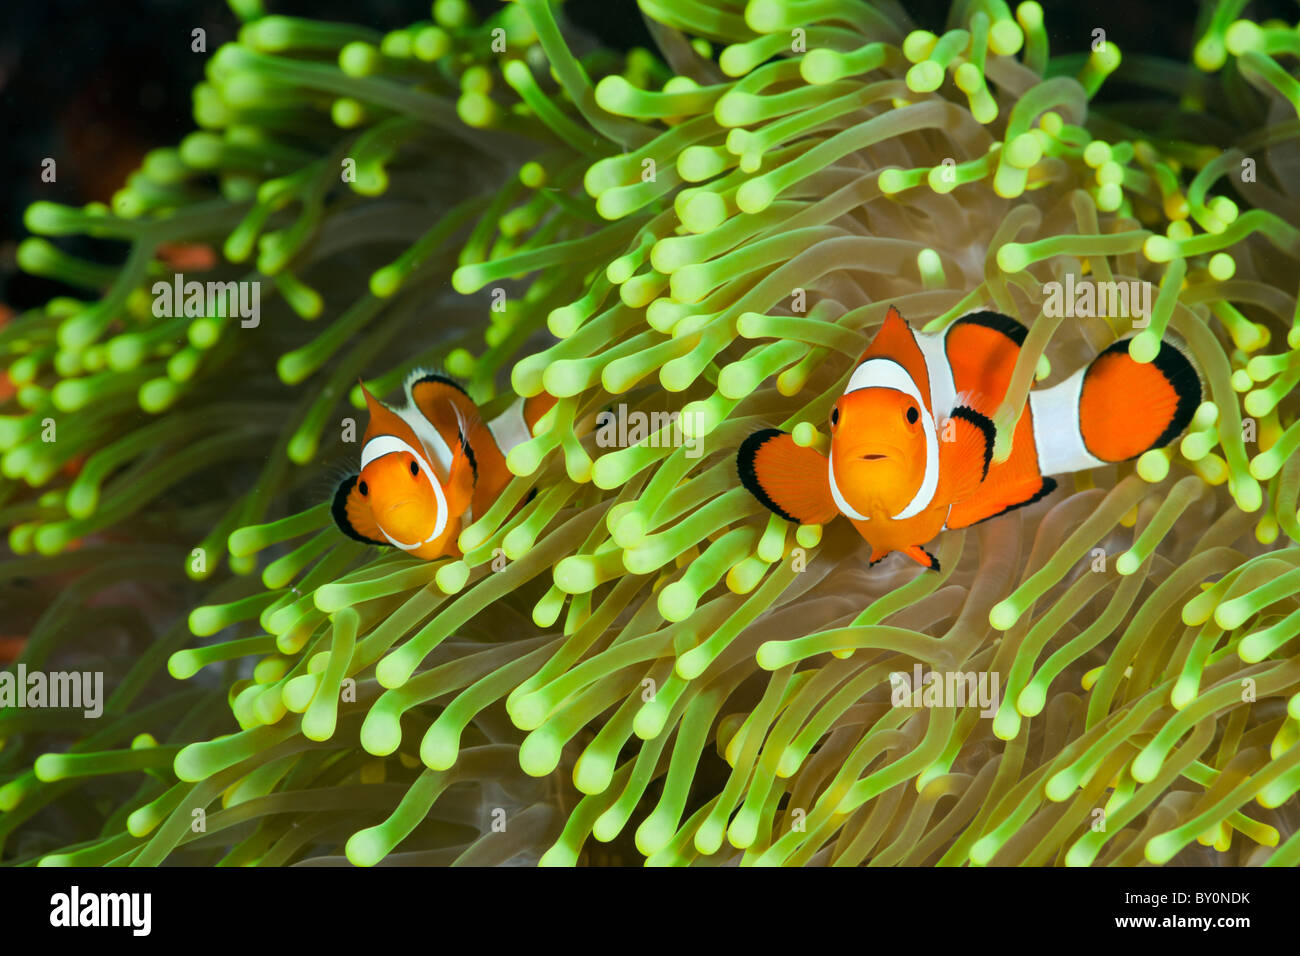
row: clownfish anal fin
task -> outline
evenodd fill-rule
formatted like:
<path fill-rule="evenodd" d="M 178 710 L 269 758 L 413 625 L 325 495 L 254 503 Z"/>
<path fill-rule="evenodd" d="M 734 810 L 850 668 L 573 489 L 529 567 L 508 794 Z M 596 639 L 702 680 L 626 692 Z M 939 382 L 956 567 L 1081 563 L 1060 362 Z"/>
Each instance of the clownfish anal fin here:
<path fill-rule="evenodd" d="M 995 482 L 982 488 L 980 494 L 969 501 L 955 505 L 950 510 L 946 524 L 949 529 L 964 528 L 1036 502 L 1049 494 L 1057 488 L 1057 482 L 1051 477 L 1038 478 L 1027 476 L 1022 478 Z"/>
<path fill-rule="evenodd" d="M 964 405 L 955 408 L 940 429 L 940 483 L 936 493 L 936 500 L 948 503 L 963 502 L 974 495 L 988 474 L 991 463 L 996 430 L 991 420 L 980 412 Z"/>
<path fill-rule="evenodd" d="M 906 555 L 924 567 L 937 572 L 940 568 L 939 563 L 936 557 L 928 551 L 918 545 L 913 545 L 904 549 L 902 553 Z"/>
<path fill-rule="evenodd" d="M 354 474 L 344 479 L 336 488 L 331 505 L 331 514 L 337 526 L 346 536 L 364 543 L 385 546 L 392 546 L 384 537 L 373 517 L 371 509 L 358 487 L 359 475 Z"/>
<path fill-rule="evenodd" d="M 737 455 L 737 469 L 741 482 L 759 502 L 784 519 L 803 524 L 824 524 L 839 513 L 830 492 L 827 459 L 814 449 L 797 445 L 790 434 L 776 429 L 764 429 L 750 435 L 741 445 Z"/>

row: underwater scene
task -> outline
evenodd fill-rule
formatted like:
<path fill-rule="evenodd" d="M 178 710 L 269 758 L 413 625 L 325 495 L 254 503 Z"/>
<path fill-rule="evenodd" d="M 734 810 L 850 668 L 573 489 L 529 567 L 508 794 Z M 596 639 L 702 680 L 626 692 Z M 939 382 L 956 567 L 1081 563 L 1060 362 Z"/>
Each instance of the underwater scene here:
<path fill-rule="evenodd" d="M 179 64 L 139 100 L 180 119 L 140 123 L 143 107 L 92 95 L 113 73 L 72 54 L 46 67 L 87 92 L 41 137 L 24 131 L 41 87 L 5 88 L 26 44 L 61 26 L 25 10 L 0 29 L 0 76 L 13 213 L 0 251 L 0 867 L 1297 867 L 1300 851 L 1300 13 L 1294 4 L 843 0 L 549 0 L 323 3 L 203 0 L 141 30 Z M 91 3 L 77 28 L 105 47 L 132 21 Z"/>

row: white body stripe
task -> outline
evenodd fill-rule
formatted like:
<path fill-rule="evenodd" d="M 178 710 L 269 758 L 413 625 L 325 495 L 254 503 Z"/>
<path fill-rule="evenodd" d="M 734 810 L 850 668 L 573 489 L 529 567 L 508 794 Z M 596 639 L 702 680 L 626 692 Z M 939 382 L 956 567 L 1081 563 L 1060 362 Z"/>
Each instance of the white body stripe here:
<path fill-rule="evenodd" d="M 429 461 L 434 467 L 441 481 L 449 481 L 452 456 L 452 452 L 446 441 L 422 412 L 411 403 L 402 408 L 394 410 L 412 430 L 425 448 Z"/>
<path fill-rule="evenodd" d="M 490 422 L 488 426 L 502 454 L 508 454 L 510 450 L 533 437 L 529 430 L 523 414 L 524 399 L 519 398 L 494 419 Z"/>
<path fill-rule="evenodd" d="M 897 362 L 887 359 L 869 359 L 858 366 L 851 377 L 845 394 L 864 388 L 889 388 L 906 394 L 918 403 L 921 421 L 926 439 L 926 457 L 923 480 L 914 497 L 902 511 L 892 516 L 894 520 L 903 520 L 919 514 L 932 503 L 937 487 L 939 475 L 939 461 L 937 435 L 934 419 L 910 374 Z M 834 499 L 843 511 L 842 500 L 835 483 L 832 469 L 831 486 Z"/>
<path fill-rule="evenodd" d="M 376 522 L 381 531 L 391 544 L 403 550 L 413 550 L 441 535 L 446 527 L 448 518 L 448 507 L 442 487 L 425 456 L 403 440 L 394 435 L 380 435 L 368 441 L 362 450 L 360 468 L 361 472 L 372 462 L 391 453 L 404 452 L 411 454 L 430 482 L 434 491 L 437 505 L 437 516 L 433 532 L 423 541 L 412 543 L 401 542 L 392 537 Z"/>
<path fill-rule="evenodd" d="M 1029 399 L 1039 470 L 1045 476 L 1076 472 L 1108 464 L 1090 453 L 1085 446 L 1080 430 L 1079 403 L 1086 366 L 1064 381 L 1047 389 L 1030 391 Z"/>
<path fill-rule="evenodd" d="M 930 385 L 931 401 L 930 406 L 935 419 L 942 419 L 949 415 L 957 403 L 957 398 L 952 368 L 946 353 L 946 333 L 938 335 L 915 334 L 915 338 L 925 360 Z"/>

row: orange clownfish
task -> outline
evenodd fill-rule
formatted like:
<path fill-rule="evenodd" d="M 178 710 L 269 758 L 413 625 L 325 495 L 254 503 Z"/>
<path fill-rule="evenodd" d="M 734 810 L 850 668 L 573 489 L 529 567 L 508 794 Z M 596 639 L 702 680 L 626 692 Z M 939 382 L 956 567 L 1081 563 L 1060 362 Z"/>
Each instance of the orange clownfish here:
<path fill-rule="evenodd" d="M 532 437 L 537 420 L 554 404 L 554 398 L 544 393 L 531 399 L 518 399 L 491 423 L 484 423 L 474 402 L 457 382 L 442 375 L 418 369 L 407 378 L 403 388 L 406 400 L 402 407 L 389 407 L 363 389 L 370 417 L 363 440 L 359 472 L 344 479 L 337 487 L 332 502 L 332 516 L 342 532 L 353 539 L 371 544 L 395 547 L 425 559 L 460 555 L 456 542 L 461 530 L 489 508 L 511 479 L 504 459 L 509 450 Z"/>
<path fill-rule="evenodd" d="M 938 560 L 922 547 L 942 530 L 963 528 L 1043 498 L 1057 486 L 1051 477 L 1130 459 L 1173 441 L 1189 423 L 1203 395 L 1200 379 L 1184 353 L 1165 342 L 1153 362 L 1142 365 L 1128 356 L 1128 340 L 1116 342 L 1058 385 L 1031 391 L 1014 433 L 1011 452 L 1004 462 L 992 463 L 995 429 L 989 414 L 1001 404 L 1027 329 L 1010 317 L 989 310 L 966 314 L 938 334 L 915 333 L 893 306 L 830 413 L 830 456 L 796 444 L 788 433 L 769 428 L 750 435 L 739 448 L 737 466 L 741 482 L 761 503 L 788 521 L 820 525 L 839 515 L 847 516 L 872 548 L 872 564 L 896 550 L 937 571 Z"/>

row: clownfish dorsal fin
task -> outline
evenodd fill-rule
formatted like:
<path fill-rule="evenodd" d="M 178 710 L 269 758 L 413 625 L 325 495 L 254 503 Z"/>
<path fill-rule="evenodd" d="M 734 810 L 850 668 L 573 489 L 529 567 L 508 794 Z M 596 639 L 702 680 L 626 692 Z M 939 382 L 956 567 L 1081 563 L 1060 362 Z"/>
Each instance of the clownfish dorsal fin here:
<path fill-rule="evenodd" d="M 814 449 L 797 445 L 790 434 L 770 427 L 751 434 L 741 445 L 737 455 L 737 470 L 742 484 L 765 506 L 784 519 L 802 524 L 824 524 L 840 513 L 830 493 L 828 460 Z"/>
<path fill-rule="evenodd" d="M 423 406 L 426 401 L 438 401 L 445 398 L 467 405 L 472 405 L 473 401 L 464 387 L 457 380 L 443 373 L 419 367 L 409 374 L 403 384 L 403 391 L 412 404 Z"/>
<path fill-rule="evenodd" d="M 990 468 L 996 432 L 995 427 L 988 417 L 966 405 L 959 405 L 941 425 L 939 438 L 940 476 L 934 500 L 943 504 L 951 504 L 963 501 L 974 495 L 987 475 Z"/>
<path fill-rule="evenodd" d="M 915 346 L 915 338 L 908 324 L 896 307 L 891 305 L 881 326 L 862 355 L 862 359 L 874 357 L 888 357 L 897 359 L 900 353 L 904 352 Z"/>
<path fill-rule="evenodd" d="M 404 388 L 410 407 L 418 411 L 446 438 L 449 446 L 454 443 L 458 412 L 468 417 L 477 416 L 477 406 L 460 384 L 449 377 L 435 372 L 416 370 L 406 381 Z"/>
<path fill-rule="evenodd" d="M 422 416 L 444 444 L 447 451 L 447 474 L 451 476 L 455 447 L 463 436 L 469 446 L 477 478 L 477 495 L 482 512 L 511 478 L 505 464 L 504 451 L 492 427 L 484 421 L 478 406 L 458 382 L 440 373 L 419 371 L 408 377 L 406 387 L 412 413 Z"/>
<path fill-rule="evenodd" d="M 912 330 L 897 308 L 890 305 L 884 322 L 859 360 L 859 365 L 873 359 L 887 359 L 901 366 L 914 383 L 928 410 L 930 403 L 930 383 L 925 357 Z"/>
<path fill-rule="evenodd" d="M 331 504 L 331 514 L 336 524 L 345 535 L 360 542 L 389 547 L 390 543 L 384 536 L 376 522 L 369 504 L 359 490 L 359 474 L 352 474 L 343 480 L 336 488 Z"/>
<path fill-rule="evenodd" d="M 362 444 L 379 435 L 395 435 L 407 441 L 414 437 L 407 422 L 399 413 L 377 398 L 361 382 L 361 390 L 366 403 L 369 420 Z"/>

